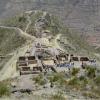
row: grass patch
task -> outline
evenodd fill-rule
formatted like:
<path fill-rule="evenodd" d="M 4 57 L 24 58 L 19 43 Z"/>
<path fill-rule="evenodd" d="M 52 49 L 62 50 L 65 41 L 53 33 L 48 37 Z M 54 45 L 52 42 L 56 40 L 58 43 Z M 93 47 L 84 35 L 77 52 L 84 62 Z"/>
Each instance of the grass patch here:
<path fill-rule="evenodd" d="M 96 68 L 95 68 L 91 66 L 86 66 L 86 69 L 87 75 L 89 78 L 93 78 L 96 77 Z"/>
<path fill-rule="evenodd" d="M 46 83 L 46 82 L 42 74 L 41 74 L 36 77 L 32 79 L 34 80 L 36 84 L 41 85 L 45 85 Z"/>
<path fill-rule="evenodd" d="M 10 90 L 6 83 L 0 83 L 0 97 L 5 96 L 9 96 L 10 94 Z"/>
<path fill-rule="evenodd" d="M 54 73 L 52 76 L 48 77 L 49 80 L 51 84 L 54 83 L 57 85 L 63 86 L 63 83 L 64 85 L 66 81 L 65 80 L 66 77 L 64 73 Z"/>
<path fill-rule="evenodd" d="M 77 75 L 80 69 L 78 68 L 73 68 L 71 71 L 71 75 L 73 76 Z"/>

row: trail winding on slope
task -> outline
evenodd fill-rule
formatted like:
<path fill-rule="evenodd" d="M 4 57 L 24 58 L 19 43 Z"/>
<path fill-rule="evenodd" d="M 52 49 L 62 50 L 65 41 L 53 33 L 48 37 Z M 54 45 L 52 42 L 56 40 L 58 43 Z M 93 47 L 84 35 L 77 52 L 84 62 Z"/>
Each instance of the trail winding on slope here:
<path fill-rule="evenodd" d="M 14 76 L 15 73 L 16 75 L 16 63 L 19 56 L 23 56 L 25 53 L 29 48 L 29 46 L 27 45 L 23 46 L 25 47 L 20 48 L 16 51 L 14 52 L 13 56 L 6 64 L 3 68 L 1 72 L 0 73 L 0 81 L 10 78 Z"/>
<path fill-rule="evenodd" d="M 30 43 L 31 44 L 24 44 L 26 45 L 20 48 L 17 49 L 19 50 L 16 50 L 13 54 L 12 58 L 5 64 L 3 68 L 0 72 L 0 81 L 10 78 L 14 76 L 15 73 L 16 75 L 16 63 L 19 56 L 21 56 L 25 55 L 26 51 L 29 49 L 30 45 L 32 45 L 33 40 L 35 40 L 35 37 L 30 35 L 31 34 L 26 33 L 26 32 L 29 27 L 31 23 L 31 21 L 29 17 L 28 15 L 28 20 L 29 22 L 26 27 L 25 31 L 21 30 L 20 28 L 14 27 L 4 26 L 0 26 L 0 28 L 10 29 L 14 29 L 14 30 L 18 31 L 19 34 L 24 37 L 27 38 Z"/>
<path fill-rule="evenodd" d="M 4 26 L 0 26 L 0 28 L 11 29 L 13 29 L 19 32 L 21 36 L 32 39 L 33 40 L 36 38 L 32 36 L 23 31 L 19 28 L 15 27 Z"/>
<path fill-rule="evenodd" d="M 60 39 L 61 35 L 62 34 L 58 34 L 53 41 L 52 44 L 54 47 L 63 51 L 64 51 L 59 45 L 57 41 L 58 40 Z"/>
<path fill-rule="evenodd" d="M 28 15 L 27 17 L 28 23 L 25 29 L 25 31 L 21 30 L 20 28 L 14 27 L 4 26 L 0 26 L 2 28 L 13 29 L 17 31 L 18 31 L 18 32 L 21 36 L 26 37 L 29 42 L 29 44 L 27 43 L 28 44 L 24 44 L 24 46 L 20 48 L 17 49 L 19 50 L 16 50 L 13 54 L 12 58 L 6 63 L 6 66 L 5 64 L 2 70 L 1 70 L 0 74 L 1 78 L 0 76 L 0 81 L 10 78 L 15 77 L 18 75 L 17 72 L 16 67 L 16 63 L 19 56 L 24 56 L 27 50 L 29 50 L 32 44 L 33 44 L 33 40 L 44 44 L 47 45 L 51 44 L 50 43 L 48 39 L 46 38 L 40 38 L 42 39 L 38 38 L 40 39 L 34 37 L 34 36 L 31 35 L 27 33 L 27 31 L 29 27 L 31 24 L 30 16 Z M 60 40 L 61 34 L 58 34 L 56 38 L 54 39 L 53 44 L 54 42 L 53 48 L 57 48 L 62 50 L 59 45 L 57 41 L 59 38 Z M 36 24 L 37 22 L 34 24 L 36 25 L 35 28 L 38 32 L 40 27 L 39 28 Z M 42 17 L 44 18 L 45 17 L 47 13 L 45 12 L 44 12 Z"/>
<path fill-rule="evenodd" d="M 40 24 L 39 23 L 37 19 L 35 22 L 35 29 L 37 33 L 38 33 L 42 32 L 40 30 L 42 29 Z M 43 12 L 43 16 L 42 14 L 41 19 L 44 19 L 47 14 L 47 12 Z"/>
<path fill-rule="evenodd" d="M 28 29 L 32 22 L 31 21 L 29 15 L 27 15 L 27 19 L 28 23 L 25 29 L 25 33 L 26 33 Z"/>
<path fill-rule="evenodd" d="M 19 32 L 21 36 L 34 40 L 35 39 L 35 37 L 27 33 L 27 30 L 28 30 L 29 26 L 31 25 L 31 20 L 30 20 L 30 16 L 29 15 L 27 15 L 27 21 L 29 22 L 27 24 L 25 29 L 25 31 L 22 30 L 23 30 L 17 27 L 2 26 L 1 24 L 0 28 L 5 28 L 5 29 L 13 29 Z M 31 12 L 29 14 L 31 14 Z M 28 12 L 27 12 L 28 13 Z"/>

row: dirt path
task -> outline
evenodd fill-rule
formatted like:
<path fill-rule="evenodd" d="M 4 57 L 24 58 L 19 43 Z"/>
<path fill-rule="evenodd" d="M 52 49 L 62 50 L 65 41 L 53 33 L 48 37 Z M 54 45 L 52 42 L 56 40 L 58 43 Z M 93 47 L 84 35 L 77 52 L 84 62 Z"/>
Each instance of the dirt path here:
<path fill-rule="evenodd" d="M 26 33 L 28 29 L 31 24 L 30 16 L 28 15 L 27 14 L 27 19 L 28 23 L 26 27 L 25 32 Z"/>
<path fill-rule="evenodd" d="M 52 44 L 54 47 L 63 51 L 63 50 L 59 45 L 57 41 L 59 38 L 60 40 L 61 34 L 58 34 L 54 40 L 53 40 Z"/>
<path fill-rule="evenodd" d="M 42 28 L 41 27 L 41 26 L 37 20 L 35 22 L 35 29 L 38 35 L 38 33 L 40 33 Z M 43 16 L 42 14 L 41 19 L 44 19 L 47 14 L 47 12 L 43 12 Z"/>
<path fill-rule="evenodd" d="M 24 45 L 26 46 L 20 48 L 16 51 L 13 53 L 13 57 L 8 61 L 1 71 L 0 74 L 1 78 L 0 76 L 0 81 L 13 77 L 17 75 L 16 71 L 17 73 L 16 68 L 16 63 L 19 56 L 24 56 L 26 52 L 26 51 L 30 49 L 30 47 L 29 49 L 30 45 L 34 44 L 32 43 L 28 44 Z M 22 35 L 24 37 L 28 38 L 29 42 L 30 41 L 36 40 L 35 41 L 46 45 L 49 46 L 50 44 L 49 40 L 46 38 L 40 38 L 42 39 L 38 38 L 40 39 L 34 37 L 34 36 L 29 35 L 31 34 L 26 33 L 26 32 L 29 27 L 31 23 L 30 17 L 28 15 L 28 20 L 29 22 L 26 27 L 25 32 L 23 31 L 19 28 L 15 27 L 1 26 L 0 27 L 2 28 L 13 29 L 18 31 L 20 35 Z M 58 34 L 54 41 L 54 47 L 51 49 L 56 48 L 57 48 L 61 49 L 57 42 L 57 39 L 60 39 L 61 34 Z M 47 16 L 46 15 L 46 11 L 44 14 L 43 12 L 43 17 Z M 37 29 L 37 25 L 35 28 Z"/>
<path fill-rule="evenodd" d="M 43 12 L 43 14 L 42 18 L 46 18 L 45 17 L 47 14 L 47 12 Z"/>
<path fill-rule="evenodd" d="M 19 32 L 21 36 L 26 37 L 26 38 L 34 40 L 35 38 L 36 37 L 29 35 L 31 34 L 28 34 L 20 29 L 21 28 L 14 27 L 4 26 L 0 26 L 0 28 L 13 29 Z"/>
<path fill-rule="evenodd" d="M 3 68 L 0 73 L 0 81 L 5 80 L 3 79 L 7 79 L 13 77 L 14 72 L 16 75 L 16 63 L 19 56 L 21 56 L 25 55 L 25 53 L 29 48 L 30 45 L 33 45 L 31 44 L 26 44 L 25 46 L 20 48 L 16 51 L 13 53 L 13 57 L 9 60 Z M 28 29 L 30 24 L 31 24 L 30 18 L 28 17 L 29 24 L 28 22 L 25 32 L 20 29 L 21 28 L 14 27 L 4 26 L 0 26 L 0 28 L 13 29 L 17 31 L 18 31 L 18 32 L 21 36 L 25 37 L 30 41 L 35 40 L 35 37 L 30 35 L 31 34 L 26 33 L 27 29 Z"/>
<path fill-rule="evenodd" d="M 33 11 L 29 11 L 25 13 L 28 13 L 27 18 L 28 24 L 26 26 L 25 31 L 24 31 L 21 29 L 17 27 L 2 26 L 1 24 L 0 28 L 13 29 L 19 32 L 17 33 L 20 33 L 20 35 L 29 39 L 30 39 L 34 40 L 35 38 L 35 37 L 27 33 L 27 31 L 29 27 L 31 24 L 31 22 L 29 14 L 33 13 L 31 12 Z"/>

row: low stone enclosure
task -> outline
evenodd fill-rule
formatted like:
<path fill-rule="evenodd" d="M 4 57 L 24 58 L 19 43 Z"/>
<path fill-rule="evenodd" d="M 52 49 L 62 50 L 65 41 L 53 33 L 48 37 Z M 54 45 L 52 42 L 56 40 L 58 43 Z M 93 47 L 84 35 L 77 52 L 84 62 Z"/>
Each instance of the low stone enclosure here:
<path fill-rule="evenodd" d="M 17 70 L 19 70 L 21 75 L 24 74 L 31 74 L 38 73 L 42 71 L 42 66 L 38 66 L 37 59 L 36 61 L 35 56 L 27 56 L 29 57 L 22 56 L 24 57 L 19 57 L 18 62 L 17 60 L 16 66 Z"/>
<path fill-rule="evenodd" d="M 72 54 L 61 53 L 58 55 L 56 55 L 56 59 L 54 60 L 57 67 L 66 67 L 70 68 L 75 67 L 85 67 L 87 65 L 88 66 L 89 65 L 94 66 L 95 65 L 96 67 L 96 61 L 94 62 L 93 61 L 95 60 L 92 61 L 92 62 L 93 62 L 93 63 L 92 64 L 91 61 L 89 58 L 90 57 L 82 56 L 76 56 Z"/>
<path fill-rule="evenodd" d="M 43 50 L 41 49 L 42 50 L 38 50 L 39 48 L 37 47 L 37 51 L 35 51 L 35 56 L 28 56 L 30 55 L 26 56 L 27 55 L 19 57 L 17 61 L 16 66 L 17 70 L 19 70 L 21 75 L 24 74 L 30 74 L 39 73 L 45 70 L 46 69 L 50 69 L 55 72 L 56 72 L 56 67 L 59 67 L 59 65 L 63 66 L 62 65 L 66 66 L 65 65 L 67 66 L 68 64 L 68 66 L 73 63 L 74 65 L 74 62 L 78 62 L 79 63 L 80 61 L 81 65 L 85 64 L 91 60 L 87 57 L 77 56 L 76 56 L 72 54 L 67 54 L 63 52 L 59 51 L 61 52 L 57 55 L 54 55 L 54 56 L 49 52 L 43 48 Z M 44 45 L 43 46 L 44 48 Z"/>
<path fill-rule="evenodd" d="M 25 56 L 20 56 L 22 57 L 19 57 L 17 62 L 16 65 L 17 70 L 19 70 L 21 75 L 24 74 L 33 74 L 42 72 L 44 68 L 45 69 L 49 68 L 53 69 L 53 66 L 55 66 L 54 60 L 50 57 L 49 58 L 45 58 L 40 60 L 41 59 L 36 59 L 36 57 L 34 56 L 27 56 L 29 57 Z"/>
<path fill-rule="evenodd" d="M 0 55 L 0 60 L 4 59 L 5 57 L 6 59 L 6 56 Z"/>
<path fill-rule="evenodd" d="M 45 58 L 41 60 L 41 62 L 43 66 L 44 69 L 51 70 L 54 72 L 57 72 L 55 68 L 56 66 L 55 61 L 54 63 L 54 59 L 50 58 Z"/>
<path fill-rule="evenodd" d="M 60 53 L 62 54 L 57 55 L 56 58 L 59 62 L 59 63 L 63 61 L 63 62 L 66 61 L 70 62 L 75 61 L 82 61 L 86 62 L 90 60 L 89 59 L 88 57 L 76 56 L 75 56 L 72 54 Z"/>

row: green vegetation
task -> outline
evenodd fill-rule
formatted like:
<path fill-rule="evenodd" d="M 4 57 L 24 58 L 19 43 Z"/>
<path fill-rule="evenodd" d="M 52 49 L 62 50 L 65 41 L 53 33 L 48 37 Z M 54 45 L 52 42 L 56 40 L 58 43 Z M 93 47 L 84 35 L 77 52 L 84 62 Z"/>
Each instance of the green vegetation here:
<path fill-rule="evenodd" d="M 45 29 L 48 30 L 50 30 L 53 36 L 55 36 L 55 35 L 60 33 L 61 29 L 62 29 L 61 24 L 57 17 L 52 15 L 53 16 L 51 16 L 47 14 L 45 18 L 46 18 L 48 22 L 48 27 L 47 25 Z"/>
<path fill-rule="evenodd" d="M 24 44 L 26 41 L 26 39 L 19 35 L 19 33 L 14 30 L 10 29 L 0 28 L 0 54 L 5 54 L 3 55 L 10 53 L 14 50 L 15 50 L 19 47 L 23 45 L 21 44 Z"/>
<path fill-rule="evenodd" d="M 67 85 L 71 87 L 72 88 L 76 88 L 74 89 L 80 90 L 84 89 L 88 83 L 88 79 L 84 77 L 79 77 L 79 78 L 75 76 L 74 78 L 73 76 L 73 78 L 69 80 Z"/>
<path fill-rule="evenodd" d="M 46 82 L 42 74 L 41 74 L 36 77 L 32 79 L 34 80 L 36 84 L 41 85 L 45 85 L 46 83 Z"/>
<path fill-rule="evenodd" d="M 79 85 L 79 82 L 77 77 L 75 77 L 71 79 L 68 83 L 68 85 L 71 85 L 76 87 L 76 85 Z"/>
<path fill-rule="evenodd" d="M 8 86 L 6 86 L 8 85 L 4 83 L 0 83 L 0 97 L 5 96 L 9 96 L 10 94 L 10 90 Z"/>
<path fill-rule="evenodd" d="M 61 85 L 65 84 L 65 79 L 66 77 L 64 73 L 56 73 L 52 75 L 53 76 L 48 77 L 48 81 L 49 80 L 51 84 L 55 84 L 59 86 L 63 86 Z"/>
<path fill-rule="evenodd" d="M 55 74 L 51 77 L 49 77 L 50 81 L 51 82 L 55 82 L 60 80 L 65 77 L 63 75 L 62 73 L 57 73 Z"/>
<path fill-rule="evenodd" d="M 71 72 L 71 73 L 73 76 L 77 75 L 80 69 L 78 68 L 73 68 Z"/>
<path fill-rule="evenodd" d="M 70 81 L 69 79 L 68 82 L 65 84 L 67 89 L 67 87 L 70 87 L 71 89 L 75 89 L 81 91 L 83 95 L 84 96 L 88 98 L 100 98 L 100 89 L 99 91 L 100 85 L 100 76 L 96 76 L 96 73 L 97 69 L 95 68 L 92 67 L 94 66 L 86 66 L 85 70 L 86 74 L 87 75 L 83 76 L 77 77 L 76 74 L 72 74 Z M 80 71 L 75 71 L 75 70 L 74 68 L 74 72 L 77 73 Z M 88 92 L 83 92 L 86 91 Z"/>
<path fill-rule="evenodd" d="M 36 31 L 35 28 L 35 24 L 38 19 L 43 15 L 43 12 L 41 11 L 37 11 L 36 13 L 32 13 L 30 16 L 30 19 L 32 23 L 31 24 L 27 31 L 27 33 L 32 34 L 30 35 L 35 35 Z"/>
<path fill-rule="evenodd" d="M 65 74 L 67 73 L 63 72 L 57 73 L 50 73 L 46 75 L 46 78 L 50 84 L 51 89 L 52 88 L 54 87 L 60 91 L 64 92 L 62 93 L 58 92 L 58 93 L 51 95 L 50 100 L 65 100 L 65 98 L 63 94 L 63 93 L 67 93 L 66 92 L 71 90 L 75 92 L 75 91 L 77 92 L 78 91 L 79 93 L 79 90 L 81 94 L 87 98 L 91 99 L 90 98 L 96 99 L 100 98 L 100 89 L 99 91 L 100 85 L 100 76 L 94 73 L 98 72 L 97 71 L 97 69 L 96 69 L 91 66 L 86 66 L 84 70 L 83 68 L 85 75 L 81 74 L 83 75 L 79 74 L 80 73 L 80 69 L 78 68 L 74 68 L 70 70 L 70 73 Z M 35 82 L 36 83 L 43 86 L 44 85 L 46 84 L 46 81 L 44 81 L 44 77 L 41 73 L 40 75 L 36 77 L 33 79 Z M 69 74 L 70 77 L 67 77 L 67 74 Z M 95 74 L 95 78 L 94 76 Z"/>
<path fill-rule="evenodd" d="M 57 73 L 53 74 L 50 76 L 48 76 L 48 80 L 50 80 L 50 84 L 51 83 L 60 89 L 61 89 L 61 91 L 73 90 L 77 91 L 81 91 L 82 95 L 86 97 L 87 98 L 94 98 L 92 99 L 97 98 L 99 98 L 100 96 L 100 89 L 99 91 L 100 85 L 100 76 L 96 76 L 95 72 L 96 74 L 97 69 L 96 69 L 91 66 L 86 66 L 86 68 L 84 70 L 85 74 L 86 72 L 85 76 L 77 76 L 77 75 L 80 71 L 80 69 L 76 68 L 71 69 L 71 74 L 69 75 L 72 75 L 68 78 L 65 73 Z M 58 95 L 54 95 L 54 98 L 60 97 L 59 96 L 59 93 Z M 95 78 L 94 76 L 95 74 Z M 55 100 L 57 99 L 53 99 Z M 88 92 L 85 92 L 86 91 Z"/>
<path fill-rule="evenodd" d="M 53 36 L 59 33 L 60 31 L 60 26 L 61 28 L 59 20 L 58 21 L 57 17 L 54 16 L 47 13 L 44 19 L 43 18 L 44 25 L 42 27 L 43 30 L 49 30 L 52 34 Z M 30 15 L 32 23 L 31 24 L 28 30 L 27 29 L 27 33 L 34 35 L 35 35 L 35 31 L 34 27 L 37 20 L 38 20 L 43 16 L 43 12 L 39 11 L 37 11 L 34 15 L 34 13 Z"/>
<path fill-rule="evenodd" d="M 38 18 L 39 19 L 43 14 L 43 12 L 42 11 L 38 11 L 35 13 L 33 12 L 30 16 L 33 26 L 35 24 L 35 20 L 36 22 Z"/>
<path fill-rule="evenodd" d="M 87 76 L 90 78 L 94 78 L 96 75 L 95 76 L 96 72 L 96 68 L 95 68 L 91 66 L 86 66 Z"/>
<path fill-rule="evenodd" d="M 100 86 L 100 76 L 97 76 L 94 81 L 97 86 Z"/>

